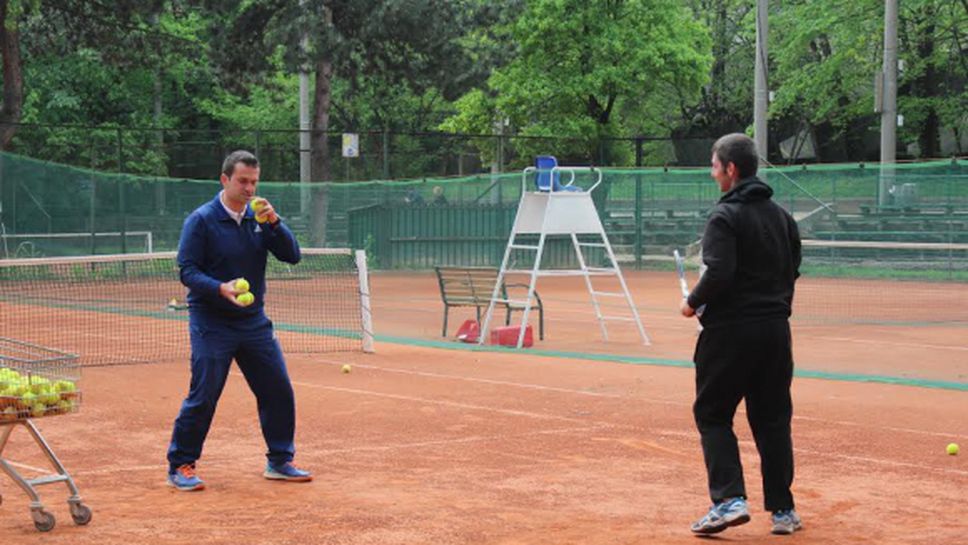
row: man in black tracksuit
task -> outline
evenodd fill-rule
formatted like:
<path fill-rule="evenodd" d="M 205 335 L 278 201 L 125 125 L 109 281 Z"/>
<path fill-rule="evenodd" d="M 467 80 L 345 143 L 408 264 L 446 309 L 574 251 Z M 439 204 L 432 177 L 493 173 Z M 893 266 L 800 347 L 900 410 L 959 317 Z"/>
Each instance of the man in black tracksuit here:
<path fill-rule="evenodd" d="M 761 460 L 765 508 L 772 512 L 773 534 L 790 534 L 801 527 L 790 489 L 794 472 L 791 432 L 792 404 L 790 390 L 793 368 L 789 319 L 801 255 L 798 227 L 790 214 L 771 200 L 772 189 L 756 177 L 758 158 L 754 141 L 743 134 L 730 134 L 719 139 L 713 147 L 711 174 L 724 193 L 707 221 L 702 243 L 702 257 L 707 270 L 681 307 L 682 315 L 692 317 L 699 308 L 702 327 L 695 353 L 697 393 L 693 411 L 701 439 L 713 507 L 707 515 L 692 525 L 693 533 L 710 534 L 750 521 L 737 439 L 731 426 L 739 401 L 745 399 L 747 416 Z"/>

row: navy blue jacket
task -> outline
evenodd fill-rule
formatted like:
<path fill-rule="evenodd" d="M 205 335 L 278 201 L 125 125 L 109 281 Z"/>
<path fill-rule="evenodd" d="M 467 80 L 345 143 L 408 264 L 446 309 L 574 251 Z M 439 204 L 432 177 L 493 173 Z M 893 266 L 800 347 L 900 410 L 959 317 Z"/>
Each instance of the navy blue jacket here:
<path fill-rule="evenodd" d="M 788 318 L 791 314 L 795 280 L 799 277 L 799 269 L 801 262 L 801 243 L 797 224 L 791 215 L 772 200 L 773 190 L 755 176 L 744 179 L 723 195 L 712 212 L 706 226 L 702 241 L 702 257 L 707 269 L 688 298 L 689 305 L 695 309 L 707 305 L 699 321 L 707 328 L 727 324 L 733 324 L 778 318 Z"/>
<path fill-rule="evenodd" d="M 217 194 L 213 200 L 199 207 L 186 218 L 182 229 L 177 258 L 181 282 L 189 288 L 188 301 L 192 315 L 243 319 L 261 314 L 264 306 L 266 262 L 269 251 L 281 261 L 294 264 L 299 262 L 301 256 L 299 246 L 292 232 L 281 220 L 274 225 L 256 222 L 253 211 L 247 206 L 240 226 L 228 215 Z M 247 307 L 238 307 L 219 295 L 219 284 L 241 277 L 248 279 L 255 302 Z"/>

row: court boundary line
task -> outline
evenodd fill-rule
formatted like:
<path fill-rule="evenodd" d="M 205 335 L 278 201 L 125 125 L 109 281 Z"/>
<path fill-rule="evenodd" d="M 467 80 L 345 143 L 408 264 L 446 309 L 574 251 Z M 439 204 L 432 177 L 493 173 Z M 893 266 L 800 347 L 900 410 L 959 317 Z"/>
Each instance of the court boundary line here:
<path fill-rule="evenodd" d="M 485 441 L 502 440 L 507 438 L 582 432 L 597 430 L 642 430 L 641 426 L 611 422 L 573 418 L 490 406 L 478 405 L 353 388 L 336 387 L 323 384 L 301 381 L 292 381 L 293 386 L 298 386 L 354 394 L 380 397 L 411 402 L 426 403 L 464 410 L 480 410 L 506 414 L 513 417 L 525 417 L 548 421 L 555 420 L 573 423 L 578 425 L 564 428 L 543 429 L 517 434 L 476 435 L 447 439 L 439 439 L 406 443 L 369 445 L 336 449 L 322 449 L 308 454 L 310 458 L 317 459 L 339 453 L 392 451 L 399 449 L 452 445 Z M 846 462 L 861 462 L 896 467 L 909 467 L 944 474 L 968 475 L 968 472 L 958 469 L 939 467 L 894 460 L 818 451 L 808 448 L 794 447 L 794 451 L 813 456 L 819 456 L 836 459 Z M 110 474 L 138 470 L 157 470 L 165 468 L 160 461 L 157 465 L 141 465 L 126 467 L 116 467 L 76 472 L 71 475 L 77 476 L 99 474 Z M 693 433 L 678 429 L 660 429 L 652 430 L 660 436 L 676 440 L 695 439 Z M 742 439 L 738 442 L 741 448 L 750 449 L 755 447 L 751 441 Z M 657 445 L 647 445 L 672 454 L 679 451 Z M 525 386 L 530 387 L 535 385 L 521 384 L 499 381 L 500 384 Z M 232 371 L 231 376 L 243 377 L 239 371 Z M 579 391 L 562 389 L 566 393 L 583 393 Z M 336 365 L 332 360 L 316 360 Z M 472 378 L 454 376 L 466 380 L 480 380 Z M 369 366 L 376 369 L 387 370 L 381 367 Z M 216 456 L 211 461 L 223 459 Z"/>
<path fill-rule="evenodd" d="M 535 390 L 613 399 L 622 399 L 628 397 L 618 394 L 602 393 L 528 383 L 524 383 L 458 375 L 438 373 L 355 363 L 353 365 L 368 369 L 372 369 L 392 373 L 407 374 L 417 376 L 439 378 L 499 385 Z M 872 424 L 840 420 L 825 419 L 811 416 L 794 414 L 792 419 L 819 423 L 870 429 Z M 919 435 L 923 435 L 950 438 L 960 435 L 960 432 L 937 432 L 891 426 L 876 426 L 879 430 Z M 661 404 L 685 407 L 692 407 L 692 401 L 682 401 L 668 400 L 650 397 L 634 398 L 648 403 Z M 321 358 L 316 358 L 313 362 L 339 366 L 347 362 Z M 745 409 L 741 406 L 736 410 L 737 415 L 746 414 Z M 236 370 L 232 374 L 239 374 Z"/>
<path fill-rule="evenodd" d="M 694 364 L 690 361 L 670 359 L 626 356 L 609 354 L 562 351 L 530 348 L 525 351 L 500 346 L 463 343 L 452 341 L 438 341 L 386 335 L 375 335 L 375 341 L 406 346 L 474 352 L 489 352 L 557 358 L 639 365 L 644 365 L 683 368 L 693 368 Z M 794 377 L 856 383 L 870 383 L 960 391 L 968 391 L 968 382 L 962 382 L 875 374 L 853 373 L 846 373 L 795 368 Z"/>

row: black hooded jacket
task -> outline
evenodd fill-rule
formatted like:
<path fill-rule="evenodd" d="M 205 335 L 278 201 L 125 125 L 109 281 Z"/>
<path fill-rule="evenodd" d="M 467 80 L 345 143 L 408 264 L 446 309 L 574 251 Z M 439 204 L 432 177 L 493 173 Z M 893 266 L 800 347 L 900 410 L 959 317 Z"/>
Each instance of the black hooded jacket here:
<path fill-rule="evenodd" d="M 735 186 L 723 195 L 713 210 L 706 226 L 702 242 L 702 257 L 707 269 L 689 296 L 688 303 L 694 310 L 706 305 L 700 318 L 703 327 L 708 328 L 724 325 L 778 318 L 789 318 L 791 311 L 795 280 L 799 277 L 801 258 L 801 245 L 798 227 L 792 216 L 772 200 L 773 190 L 766 184 L 754 176 L 740 180 Z"/>

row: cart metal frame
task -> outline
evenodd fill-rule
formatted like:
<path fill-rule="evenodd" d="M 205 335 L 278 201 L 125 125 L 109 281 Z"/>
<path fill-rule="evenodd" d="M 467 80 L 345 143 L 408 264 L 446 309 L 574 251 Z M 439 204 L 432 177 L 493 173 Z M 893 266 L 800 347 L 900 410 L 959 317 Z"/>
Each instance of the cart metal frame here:
<path fill-rule="evenodd" d="M 55 516 L 45 509 L 37 490 L 38 486 L 55 483 L 65 482 L 71 494 L 67 500 L 73 521 L 79 525 L 86 525 L 91 521 L 92 515 L 91 509 L 84 504 L 74 480 L 64 467 L 31 419 L 25 416 L 19 416 L 16 420 L 0 422 L 0 469 L 16 483 L 27 495 L 30 499 L 29 509 L 36 529 L 43 532 L 52 530 L 55 525 Z M 6 338 L 0 338 L 0 367 L 9 367 L 40 376 L 55 371 L 65 371 L 79 372 L 79 366 L 76 355 L 33 344 Z M 23 426 L 43 453 L 54 469 L 54 473 L 31 478 L 21 475 L 11 462 L 2 456 L 13 431 L 17 426 Z M 0 505 L 4 500 L 0 494 Z"/>

